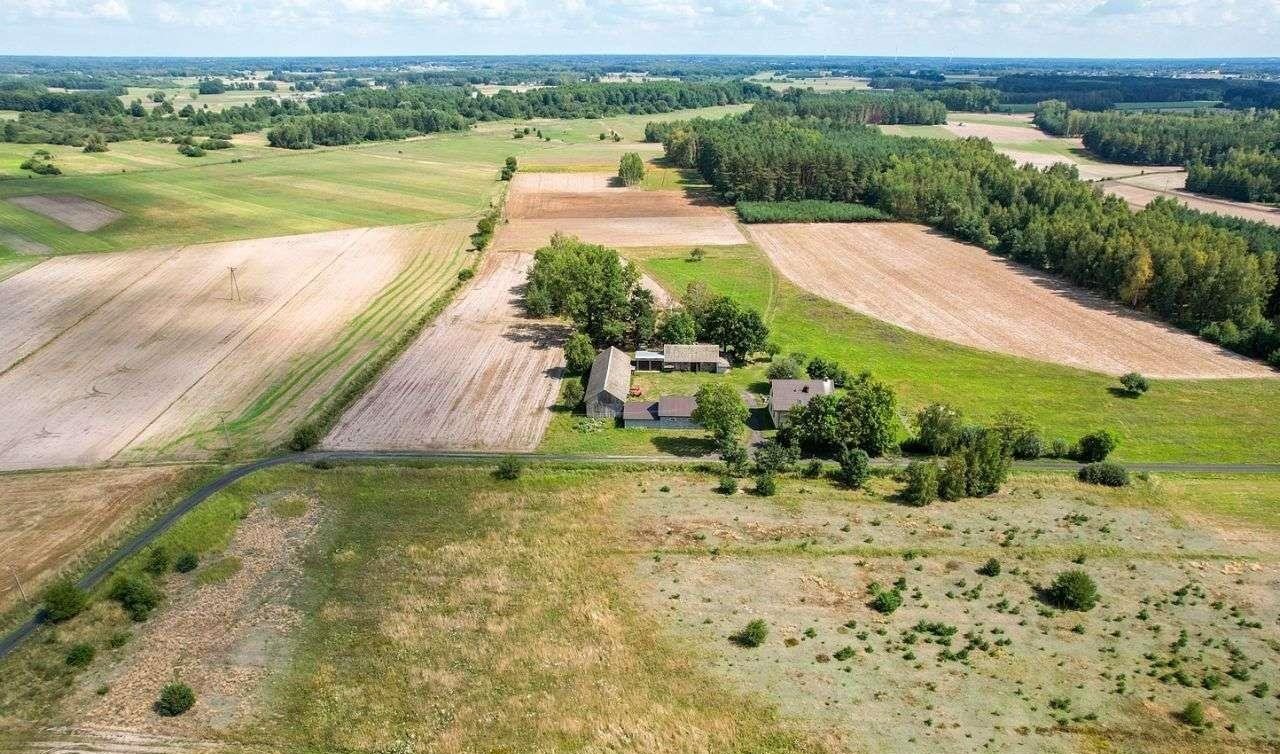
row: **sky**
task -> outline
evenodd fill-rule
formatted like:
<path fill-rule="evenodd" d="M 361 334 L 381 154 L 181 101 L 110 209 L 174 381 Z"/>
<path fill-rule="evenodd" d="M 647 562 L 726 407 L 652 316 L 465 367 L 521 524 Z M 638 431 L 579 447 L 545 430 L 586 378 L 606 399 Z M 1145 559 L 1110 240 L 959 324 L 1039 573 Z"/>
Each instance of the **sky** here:
<path fill-rule="evenodd" d="M 833 54 L 1008 57 L 1280 57 L 1280 0 L 587 0 L 0 0 L 0 54 L 219 56 L 635 53 Z"/>

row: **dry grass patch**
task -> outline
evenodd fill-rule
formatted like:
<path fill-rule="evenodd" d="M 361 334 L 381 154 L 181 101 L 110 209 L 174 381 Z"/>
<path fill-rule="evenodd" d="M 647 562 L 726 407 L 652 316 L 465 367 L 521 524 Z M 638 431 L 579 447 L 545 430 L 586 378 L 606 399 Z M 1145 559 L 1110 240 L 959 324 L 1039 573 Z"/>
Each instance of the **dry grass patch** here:
<path fill-rule="evenodd" d="M 102 203 L 73 195 L 28 195 L 8 198 L 9 202 L 23 208 L 54 220 L 80 232 L 93 232 L 124 216 L 124 213 Z"/>
<path fill-rule="evenodd" d="M 1111 374 L 1137 371 L 1152 377 L 1187 378 L 1275 377 L 1273 370 L 1041 273 L 916 225 L 897 223 L 752 225 L 747 230 L 783 274 L 799 286 L 859 312 L 923 334 L 974 347 Z"/>

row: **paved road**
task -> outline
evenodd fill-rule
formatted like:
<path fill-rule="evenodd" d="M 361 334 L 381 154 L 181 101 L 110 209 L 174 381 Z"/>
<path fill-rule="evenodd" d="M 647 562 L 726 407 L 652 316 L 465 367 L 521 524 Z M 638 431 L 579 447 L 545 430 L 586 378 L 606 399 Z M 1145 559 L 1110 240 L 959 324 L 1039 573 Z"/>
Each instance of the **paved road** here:
<path fill-rule="evenodd" d="M 425 452 L 403 451 L 311 451 L 280 455 L 258 460 L 232 469 L 188 494 L 171 509 L 120 546 L 76 583 L 83 589 L 93 589 L 122 562 L 142 549 L 184 515 L 209 497 L 248 475 L 267 468 L 292 463 L 312 463 L 323 460 L 334 462 L 424 461 L 458 461 L 487 462 L 509 454 L 465 451 L 435 451 Z M 602 464 L 685 464 L 714 458 L 681 458 L 668 455 L 632 456 L 521 453 L 512 455 L 531 461 Z M 1125 466 L 1132 472 L 1200 473 L 1280 473 L 1280 464 L 1131 463 Z M 37 614 L 0 639 L 0 660 L 6 656 L 37 629 L 43 619 Z M 1072 472 L 1080 465 L 1069 461 L 1040 460 L 1015 463 L 1018 469 Z M 904 465 L 906 460 L 873 459 L 872 466 L 887 468 Z"/>

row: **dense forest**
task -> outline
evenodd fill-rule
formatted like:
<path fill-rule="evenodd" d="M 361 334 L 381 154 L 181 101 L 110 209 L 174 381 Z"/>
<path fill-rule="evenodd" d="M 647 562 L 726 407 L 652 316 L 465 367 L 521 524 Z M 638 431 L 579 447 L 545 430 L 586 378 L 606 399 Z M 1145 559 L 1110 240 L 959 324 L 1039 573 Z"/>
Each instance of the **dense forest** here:
<path fill-rule="evenodd" d="M 1119 103 L 1220 101 L 1231 108 L 1280 108 L 1280 82 L 1231 78 L 1168 77 L 1138 75 L 1100 76 L 1083 76 L 1048 73 L 1018 73 L 998 77 L 990 86 L 1000 91 L 1003 103 L 1033 104 L 1047 100 L 1062 100 L 1075 110 L 1100 111 L 1108 109 Z"/>
<path fill-rule="evenodd" d="M 850 91 L 831 94 L 820 94 L 794 89 L 776 99 L 771 99 L 755 106 L 747 115 L 747 119 L 769 121 L 794 117 L 831 126 L 847 126 L 873 124 L 941 124 L 946 122 L 947 108 L 941 103 L 911 91 L 895 92 Z"/>
<path fill-rule="evenodd" d="M 1239 201 L 1280 203 L 1280 152 L 1266 152 L 1255 150 L 1232 150 L 1215 164 L 1193 163 L 1189 167 L 1186 187 L 1192 191 L 1224 197 Z"/>
<path fill-rule="evenodd" d="M 889 137 L 868 126 L 836 128 L 816 118 L 767 118 L 773 108 L 759 104 L 749 116 L 669 124 L 651 129 L 649 136 L 662 138 L 667 157 L 684 166 L 696 167 L 711 185 L 729 200 L 799 200 L 854 201 L 869 204 L 896 218 L 927 223 L 1010 258 L 1049 271 L 1139 309 L 1146 310 L 1193 332 L 1229 330 L 1237 335 L 1229 345 L 1253 356 L 1269 356 L 1280 348 L 1274 324 L 1266 318 L 1276 284 L 1275 252 L 1251 250 L 1242 235 L 1158 205 L 1134 214 L 1123 201 L 1079 180 L 1075 168 L 1060 164 L 1044 170 L 1017 166 L 981 139 L 941 140 Z"/>
<path fill-rule="evenodd" d="M 976 112 L 996 109 L 1001 102 L 1001 92 L 996 89 L 971 82 L 951 82 L 913 76 L 886 76 L 870 78 L 869 85 L 874 89 L 898 90 L 907 89 L 920 92 L 923 96 L 936 100 L 944 104 L 948 110 Z"/>

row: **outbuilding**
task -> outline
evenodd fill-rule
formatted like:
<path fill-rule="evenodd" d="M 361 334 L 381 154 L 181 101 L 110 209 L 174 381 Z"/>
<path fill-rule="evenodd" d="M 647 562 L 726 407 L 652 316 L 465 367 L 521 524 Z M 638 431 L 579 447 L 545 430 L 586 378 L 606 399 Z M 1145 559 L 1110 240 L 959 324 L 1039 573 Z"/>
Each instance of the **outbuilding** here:
<path fill-rule="evenodd" d="M 778 379 L 771 380 L 770 387 L 769 412 L 775 428 L 782 429 L 785 425 L 790 411 L 794 406 L 807 405 L 815 395 L 831 395 L 834 391 L 834 383 L 830 380 L 810 380 Z"/>
<path fill-rule="evenodd" d="M 622 413 L 630 387 L 632 367 L 627 354 L 612 346 L 599 352 L 592 365 L 584 400 L 586 414 L 591 417 L 600 418 L 618 418 Z"/>
<path fill-rule="evenodd" d="M 729 362 L 721 356 L 719 346 L 712 344 L 665 344 L 663 350 L 663 368 L 672 371 L 683 371 L 725 373 L 729 368 Z"/>
<path fill-rule="evenodd" d="M 627 428 L 699 428 L 699 424 L 693 420 L 692 414 L 697 405 L 696 400 L 693 396 L 680 395 L 663 396 L 657 401 L 635 401 L 626 403 L 623 412 L 623 425 Z"/>

